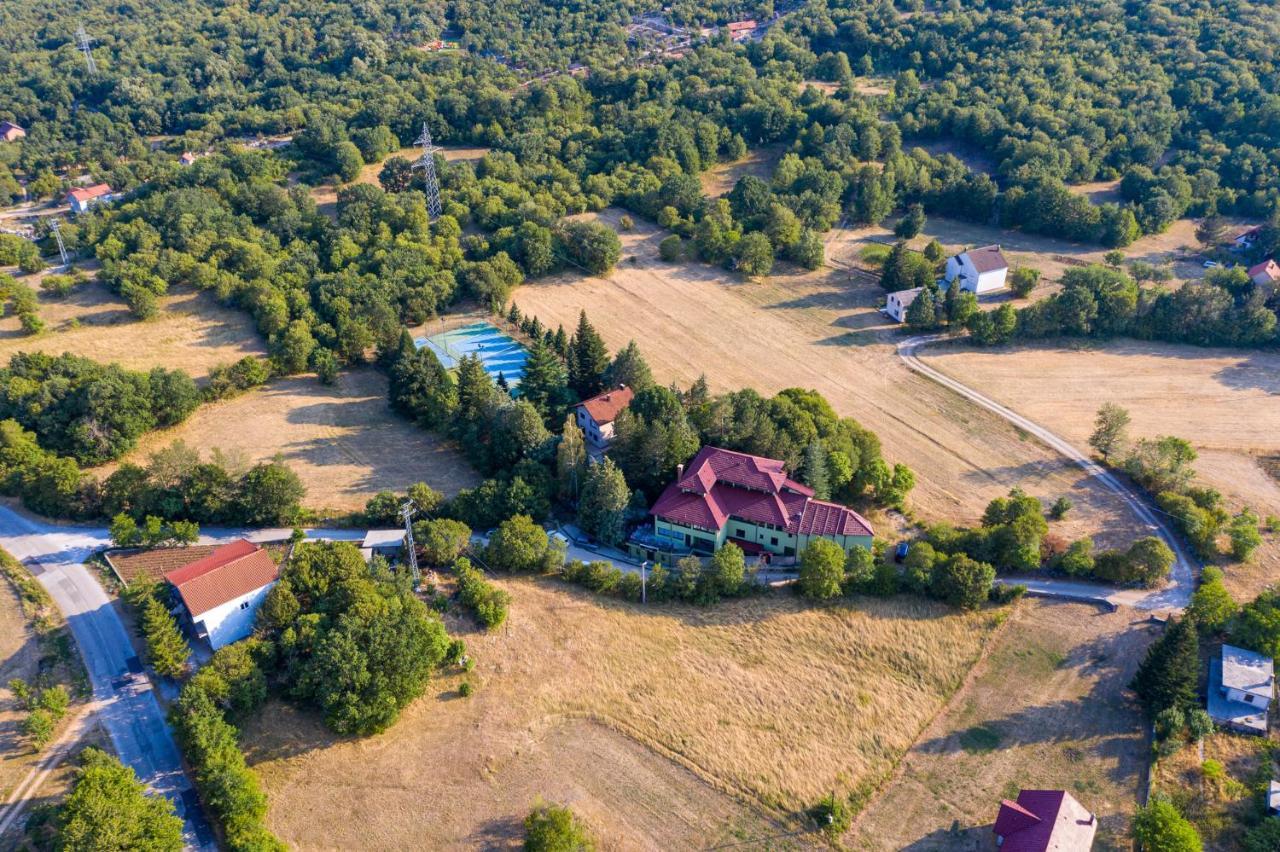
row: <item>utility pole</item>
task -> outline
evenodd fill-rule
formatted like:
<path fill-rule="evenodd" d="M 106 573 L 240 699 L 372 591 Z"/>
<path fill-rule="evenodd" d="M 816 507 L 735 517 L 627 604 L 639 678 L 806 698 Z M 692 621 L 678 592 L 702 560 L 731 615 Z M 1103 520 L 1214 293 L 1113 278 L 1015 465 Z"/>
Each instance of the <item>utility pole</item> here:
<path fill-rule="evenodd" d="M 423 170 L 429 218 L 432 222 L 442 214 L 442 207 L 440 197 L 440 189 L 434 161 L 434 153 L 443 149 L 434 144 L 426 123 L 424 121 L 421 135 L 416 143 L 423 148 L 423 152 L 416 165 Z"/>
<path fill-rule="evenodd" d="M 62 238 L 60 232 L 60 220 L 54 217 L 49 225 L 57 245 L 61 260 L 62 268 L 66 269 L 69 265 L 68 255 Z"/>
<path fill-rule="evenodd" d="M 421 577 L 416 555 L 416 547 L 412 527 L 412 517 L 417 507 L 412 500 L 408 500 L 400 507 L 400 514 L 403 520 L 406 532 L 406 546 L 411 574 L 415 588 L 419 585 Z"/>
<path fill-rule="evenodd" d="M 642 588 L 642 604 L 647 604 L 647 571 L 648 561 L 643 559 L 641 564 Z"/>
<path fill-rule="evenodd" d="M 96 63 L 92 54 L 92 43 L 94 39 L 88 35 L 82 25 L 77 27 L 75 35 L 77 42 L 78 49 L 84 54 L 89 74 L 96 75 L 97 71 Z"/>

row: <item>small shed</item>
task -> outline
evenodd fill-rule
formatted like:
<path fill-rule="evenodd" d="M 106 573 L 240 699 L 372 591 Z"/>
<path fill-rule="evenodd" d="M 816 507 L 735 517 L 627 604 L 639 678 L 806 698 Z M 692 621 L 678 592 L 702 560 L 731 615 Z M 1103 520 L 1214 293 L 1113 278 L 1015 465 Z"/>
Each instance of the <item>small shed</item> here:
<path fill-rule="evenodd" d="M 910 306 L 922 292 L 923 288 L 914 288 L 906 290 L 893 292 L 887 296 L 884 312 L 897 322 L 902 323 L 906 321 L 906 315 Z"/>
<path fill-rule="evenodd" d="M 367 559 L 374 555 L 379 555 L 389 559 L 398 556 L 403 547 L 406 533 L 403 528 L 397 529 L 384 529 L 368 530 L 361 543 L 360 549 Z"/>

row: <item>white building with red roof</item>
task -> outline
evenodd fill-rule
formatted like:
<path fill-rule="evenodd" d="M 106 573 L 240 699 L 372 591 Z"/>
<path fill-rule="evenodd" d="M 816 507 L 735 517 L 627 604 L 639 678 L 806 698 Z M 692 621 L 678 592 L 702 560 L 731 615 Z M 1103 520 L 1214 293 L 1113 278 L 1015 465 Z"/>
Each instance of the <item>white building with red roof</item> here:
<path fill-rule="evenodd" d="M 66 198 L 72 212 L 78 215 L 86 212 L 96 205 L 112 203 L 118 196 L 107 183 L 100 183 L 91 186 L 73 189 L 68 192 Z"/>
<path fill-rule="evenodd" d="M 623 385 L 585 400 L 574 407 L 577 425 L 582 429 L 589 444 L 600 451 L 606 448 L 614 436 L 614 422 L 621 411 L 628 407 L 634 397 L 634 393 L 632 389 Z"/>
<path fill-rule="evenodd" d="M 687 466 L 679 466 L 677 480 L 668 486 L 649 511 L 655 520 L 651 533 L 646 530 L 628 542 L 633 555 L 650 560 L 683 552 L 710 554 L 731 540 L 749 555 L 794 558 L 816 539 L 828 539 L 840 545 L 846 552 L 855 547 L 871 548 L 873 532 L 867 520 L 842 504 L 816 499 L 812 489 L 788 477 L 783 462 L 713 447 L 704 447 Z"/>
<path fill-rule="evenodd" d="M 999 245 L 990 245 L 985 247 L 968 250 L 948 259 L 945 270 L 945 279 L 948 285 L 957 280 L 962 291 L 972 292 L 979 295 L 1000 290 L 1004 288 L 1009 266 Z"/>
<path fill-rule="evenodd" d="M 1270 287 L 1280 281 L 1280 265 L 1270 258 L 1246 270 L 1247 274 L 1253 283 L 1261 287 Z"/>
<path fill-rule="evenodd" d="M 279 578 L 279 567 L 270 554 L 260 546 L 244 539 L 217 548 L 212 553 L 165 574 L 165 580 L 173 587 L 191 622 L 197 638 L 206 638 L 214 650 L 249 636 L 252 632 L 258 608 Z"/>
<path fill-rule="evenodd" d="M 1003 800 L 993 829 L 1000 852 L 1087 852 L 1091 849 L 1098 825 L 1097 817 L 1080 804 L 1070 793 L 1060 790 L 1021 790 L 1016 801 Z"/>

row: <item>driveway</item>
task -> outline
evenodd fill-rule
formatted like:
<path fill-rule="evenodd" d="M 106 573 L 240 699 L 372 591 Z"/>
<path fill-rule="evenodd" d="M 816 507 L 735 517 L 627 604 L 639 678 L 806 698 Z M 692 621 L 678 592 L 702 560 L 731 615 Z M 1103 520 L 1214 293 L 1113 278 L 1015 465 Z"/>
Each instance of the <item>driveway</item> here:
<path fill-rule="evenodd" d="M 897 345 L 897 353 L 908 368 L 937 382 L 1027 432 L 1080 467 L 1123 501 L 1152 533 L 1165 541 L 1175 555 L 1169 581 L 1164 587 L 1153 590 L 1123 589 L 1073 581 L 1050 579 L 1016 580 L 1038 594 L 1076 599 L 1083 597 L 1150 610 L 1181 610 L 1186 607 L 1195 588 L 1195 562 L 1145 495 L 1133 488 L 1062 438 L 1049 430 L 922 362 L 916 354 L 920 348 L 943 339 L 944 335 L 927 335 L 908 338 Z"/>

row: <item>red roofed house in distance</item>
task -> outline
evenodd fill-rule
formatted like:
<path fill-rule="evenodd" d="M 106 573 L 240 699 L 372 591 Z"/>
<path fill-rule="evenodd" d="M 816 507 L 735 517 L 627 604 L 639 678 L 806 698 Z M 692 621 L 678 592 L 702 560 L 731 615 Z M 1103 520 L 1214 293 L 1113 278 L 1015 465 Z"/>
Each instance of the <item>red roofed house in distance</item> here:
<path fill-rule="evenodd" d="M 173 587 L 197 638 L 205 638 L 214 650 L 248 636 L 252 632 L 257 610 L 279 577 L 279 567 L 268 552 L 257 544 L 241 539 L 219 547 L 202 558 L 165 574 L 165 580 Z"/>
<path fill-rule="evenodd" d="M 1087 852 L 1091 849 L 1098 825 L 1097 817 L 1081 805 L 1070 793 L 1060 790 L 1021 790 L 1016 801 L 1003 800 L 993 830 L 997 845 L 1002 852 Z"/>
<path fill-rule="evenodd" d="M 855 547 L 871 548 L 873 532 L 868 522 L 855 511 L 837 503 L 816 499 L 812 489 L 789 478 L 782 462 L 713 447 L 704 447 L 687 466 L 679 466 L 676 481 L 669 484 L 650 510 L 654 523 L 652 529 L 640 528 L 628 541 L 629 552 L 636 558 L 669 562 L 687 554 L 709 555 L 730 541 L 761 561 L 791 563 L 814 539 L 828 539 L 848 551 Z"/>
<path fill-rule="evenodd" d="M 117 195 L 108 184 L 100 183 L 91 186 L 73 189 L 68 192 L 66 198 L 71 211 L 79 216 L 99 204 L 108 204 L 116 200 Z"/>
<path fill-rule="evenodd" d="M 577 425 L 583 430 L 587 442 L 595 449 L 602 450 L 607 447 L 614 435 L 614 422 L 621 411 L 628 407 L 634 397 L 634 392 L 624 384 L 616 388 L 602 393 L 581 402 L 575 408 Z"/>

